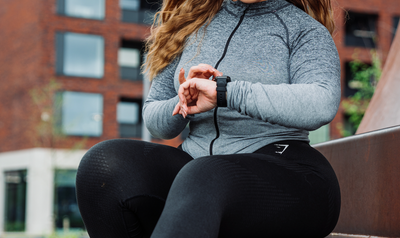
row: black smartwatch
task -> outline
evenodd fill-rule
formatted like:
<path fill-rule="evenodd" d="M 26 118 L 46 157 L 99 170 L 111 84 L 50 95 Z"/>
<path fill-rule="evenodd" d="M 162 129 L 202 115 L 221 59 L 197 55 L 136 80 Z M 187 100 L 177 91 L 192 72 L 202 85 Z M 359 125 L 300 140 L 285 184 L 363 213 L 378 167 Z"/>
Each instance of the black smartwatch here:
<path fill-rule="evenodd" d="M 229 82 L 231 82 L 231 80 L 229 76 L 216 76 L 215 79 L 217 85 L 216 89 L 217 93 L 217 106 L 220 107 L 227 107 L 226 92 L 227 91 L 226 87 Z"/>

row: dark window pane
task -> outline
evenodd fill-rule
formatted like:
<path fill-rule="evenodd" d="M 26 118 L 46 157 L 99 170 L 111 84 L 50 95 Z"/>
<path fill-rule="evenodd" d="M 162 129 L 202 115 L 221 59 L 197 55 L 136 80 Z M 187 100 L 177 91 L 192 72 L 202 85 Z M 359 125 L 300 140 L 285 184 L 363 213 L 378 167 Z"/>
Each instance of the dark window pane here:
<path fill-rule="evenodd" d="M 119 129 L 120 137 L 123 138 L 141 138 L 142 136 L 142 124 L 131 124 L 119 123 Z"/>
<path fill-rule="evenodd" d="M 161 1 L 151 0 L 120 0 L 120 5 L 122 12 L 122 21 L 125 22 L 135 23 L 142 24 L 152 24 L 154 16 L 156 12 L 161 5 Z"/>
<path fill-rule="evenodd" d="M 104 73 L 104 41 L 103 37 L 95 35 L 80 34 L 67 32 L 68 33 L 57 33 L 56 38 L 57 66 L 57 73 L 62 75 L 83 77 L 102 78 Z"/>
<path fill-rule="evenodd" d="M 132 80 L 134 81 L 143 80 L 143 76 L 141 73 L 140 67 L 143 61 L 142 57 L 143 55 L 143 43 L 138 41 L 122 40 L 121 42 L 121 46 L 118 53 L 118 63 L 120 67 L 120 78 L 126 80 Z"/>
<path fill-rule="evenodd" d="M 105 6 L 105 0 L 58 0 L 57 3 L 57 10 L 58 14 L 74 17 L 86 18 L 91 19 L 102 19 L 104 18 Z"/>
<path fill-rule="evenodd" d="M 4 226 L 5 231 L 24 231 L 26 224 L 26 174 L 27 174 L 26 170 L 20 170 L 18 171 L 11 171 L 5 172 L 5 228 Z"/>
<path fill-rule="evenodd" d="M 65 15 L 65 0 L 57 0 L 57 13 L 61 15 Z"/>
<path fill-rule="evenodd" d="M 118 103 L 117 108 L 117 120 L 119 124 L 119 129 L 120 137 L 133 137 L 138 138 L 142 137 L 142 100 L 136 99 L 132 99 L 122 98 L 120 102 Z"/>
<path fill-rule="evenodd" d="M 397 17 L 393 17 L 393 38 L 396 34 L 400 18 L 398 15 Z"/>
<path fill-rule="evenodd" d="M 139 67 L 135 68 L 129 67 L 122 67 L 121 65 L 120 70 L 120 76 L 122 79 L 135 81 L 139 81 L 143 80 L 143 75 L 142 77 L 141 71 Z"/>
<path fill-rule="evenodd" d="M 58 94 L 61 96 L 61 120 L 60 124 L 62 132 L 66 135 L 89 136 L 101 136 L 102 132 L 103 101 L 103 96 L 100 94 L 89 93 L 73 92 L 67 92 L 69 91 Z"/>
<path fill-rule="evenodd" d="M 346 32 L 345 41 L 347 46 L 354 46 L 370 48 L 374 48 L 376 47 L 375 43 L 377 35 L 376 33 L 377 15 L 369 14 L 365 14 L 352 12 L 348 12 L 349 19 L 346 22 Z"/>
<path fill-rule="evenodd" d="M 76 170 L 55 170 L 55 189 L 54 200 L 55 224 L 57 228 L 64 228 L 66 225 L 69 228 L 84 228 L 84 226 L 78 207 L 75 192 L 75 186 Z"/>

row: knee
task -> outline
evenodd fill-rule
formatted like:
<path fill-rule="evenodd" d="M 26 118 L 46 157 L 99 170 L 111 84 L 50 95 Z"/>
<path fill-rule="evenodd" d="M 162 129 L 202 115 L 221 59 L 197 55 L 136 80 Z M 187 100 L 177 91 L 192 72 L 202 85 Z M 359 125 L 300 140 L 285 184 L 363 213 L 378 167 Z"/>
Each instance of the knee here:
<path fill-rule="evenodd" d="M 120 173 L 125 170 L 124 167 L 129 159 L 127 156 L 132 156 L 135 152 L 136 148 L 140 148 L 142 141 L 137 141 L 125 139 L 115 139 L 113 140 L 109 140 L 98 143 L 88 150 L 81 160 L 77 172 L 76 183 L 77 189 L 89 186 L 94 183 L 98 186 L 98 183 L 104 184 L 103 183 L 112 181 Z"/>
<path fill-rule="evenodd" d="M 121 154 L 123 154 L 125 143 L 135 143 L 132 141 L 121 139 L 116 139 L 114 140 L 109 140 L 98 143 L 88 150 L 81 160 L 80 164 L 78 168 L 78 178 L 80 177 L 79 175 L 88 173 L 93 175 L 96 174 L 103 174 L 108 172 L 112 169 L 113 165 L 120 164 L 115 160 L 121 159 Z"/>

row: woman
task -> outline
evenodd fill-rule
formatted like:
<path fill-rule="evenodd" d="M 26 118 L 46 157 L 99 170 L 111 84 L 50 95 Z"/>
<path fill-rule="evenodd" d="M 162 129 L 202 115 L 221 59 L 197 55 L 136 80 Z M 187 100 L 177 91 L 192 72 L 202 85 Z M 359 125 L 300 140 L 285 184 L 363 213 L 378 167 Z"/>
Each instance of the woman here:
<path fill-rule="evenodd" d="M 148 42 L 148 52 L 145 67 L 153 84 L 143 109 L 144 122 L 153 136 L 166 139 L 176 137 L 189 123 L 190 134 L 179 148 L 131 140 L 112 140 L 100 143 L 89 150 L 81 162 L 77 177 L 77 196 L 83 219 L 91 237 L 169 237 L 173 238 L 240 237 L 323 237 L 328 235 L 336 225 L 340 208 L 340 192 L 335 173 L 325 158 L 308 144 L 308 132 L 330 122 L 337 112 L 340 98 L 340 69 L 337 51 L 330 34 L 334 30 L 329 0 L 238 0 L 165 0 L 158 16 L 159 22 L 153 29 Z"/>

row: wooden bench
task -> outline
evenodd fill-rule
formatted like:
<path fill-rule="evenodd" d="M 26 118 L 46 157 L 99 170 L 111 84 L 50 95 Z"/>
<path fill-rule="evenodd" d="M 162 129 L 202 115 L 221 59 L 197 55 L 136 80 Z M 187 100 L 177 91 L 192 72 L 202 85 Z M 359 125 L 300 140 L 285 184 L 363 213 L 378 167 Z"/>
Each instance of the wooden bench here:
<path fill-rule="evenodd" d="M 322 153 L 329 161 L 332 165 L 337 175 L 341 189 L 342 204 L 339 220 L 334 232 L 338 233 L 364 235 L 359 237 L 377 236 L 388 237 L 400 237 L 400 126 L 397 126 L 335 140 L 315 145 L 313 146 Z M 339 236 L 332 234 L 330 237 L 334 238 Z M 344 237 L 358 237 L 356 236 L 341 236 Z"/>

